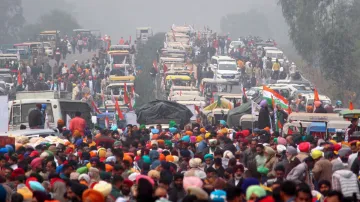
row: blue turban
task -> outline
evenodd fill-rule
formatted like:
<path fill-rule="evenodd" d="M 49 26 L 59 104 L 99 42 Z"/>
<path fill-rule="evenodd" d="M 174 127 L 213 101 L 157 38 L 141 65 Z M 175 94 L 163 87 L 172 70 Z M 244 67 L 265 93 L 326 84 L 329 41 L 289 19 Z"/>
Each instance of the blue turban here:
<path fill-rule="evenodd" d="M 226 200 L 226 192 L 222 190 L 216 190 L 212 192 L 211 191 L 210 197 L 211 201 L 214 202 L 225 202 Z"/>
<path fill-rule="evenodd" d="M 211 159 L 213 159 L 213 155 L 211 154 L 207 154 L 204 156 L 204 160 L 209 159 L 213 160 Z"/>
<path fill-rule="evenodd" d="M 29 183 L 31 190 L 36 191 L 40 191 L 44 192 L 45 190 L 45 189 L 40 182 L 34 181 L 30 181 Z"/>
<path fill-rule="evenodd" d="M 169 130 L 172 134 L 173 133 L 177 132 L 177 128 L 171 127 L 173 128 L 169 128 Z"/>
<path fill-rule="evenodd" d="M 224 120 L 220 120 L 220 124 L 222 125 L 226 125 L 226 121 Z"/>
<path fill-rule="evenodd" d="M 117 125 L 113 124 L 111 127 L 112 132 L 113 131 L 116 131 L 118 129 Z"/>
<path fill-rule="evenodd" d="M 5 147 L 0 149 L 0 153 L 8 153 L 9 152 L 8 148 Z"/>
<path fill-rule="evenodd" d="M 154 134 L 158 134 L 159 132 L 159 130 L 155 128 L 151 129 L 151 132 Z"/>
<path fill-rule="evenodd" d="M 76 140 L 75 144 L 76 146 L 80 146 L 82 144 L 83 140 L 81 138 L 77 140 Z"/>
<path fill-rule="evenodd" d="M 14 148 L 10 145 L 8 143 L 5 147 L 7 148 L 9 152 L 14 152 Z"/>
<path fill-rule="evenodd" d="M 190 136 L 185 136 L 180 139 L 185 142 L 190 142 Z"/>

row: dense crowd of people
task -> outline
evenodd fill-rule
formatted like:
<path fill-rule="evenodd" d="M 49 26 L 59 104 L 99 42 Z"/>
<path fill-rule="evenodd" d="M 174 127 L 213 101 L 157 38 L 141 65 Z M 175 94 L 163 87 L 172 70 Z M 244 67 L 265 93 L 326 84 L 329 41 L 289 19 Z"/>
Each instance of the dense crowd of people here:
<path fill-rule="evenodd" d="M 109 129 L 89 130 L 78 112 L 76 118 L 71 120 L 69 128 L 64 127 L 64 121 L 58 119 L 58 128 L 62 135 L 61 140 L 55 143 L 43 138 L 35 138 L 17 137 L 15 145 L 7 145 L 0 149 L 0 201 L 11 201 L 15 202 L 30 201 L 42 202 L 47 201 L 74 202 L 79 201 L 90 202 L 113 201 L 172 201 L 197 202 L 206 201 L 223 202 L 228 201 L 232 202 L 255 201 L 263 202 L 272 201 L 280 202 L 341 201 L 357 201 L 360 197 L 358 182 L 360 163 L 358 156 L 359 141 L 339 142 L 320 139 L 312 136 L 295 133 L 281 137 L 276 132 L 272 133 L 269 127 L 254 130 L 237 128 L 230 130 L 223 119 L 218 125 L 202 126 L 198 124 L 181 126 L 170 120 L 169 129 L 159 126 L 147 128 L 143 125 L 129 125 L 121 130 L 114 125 Z"/>

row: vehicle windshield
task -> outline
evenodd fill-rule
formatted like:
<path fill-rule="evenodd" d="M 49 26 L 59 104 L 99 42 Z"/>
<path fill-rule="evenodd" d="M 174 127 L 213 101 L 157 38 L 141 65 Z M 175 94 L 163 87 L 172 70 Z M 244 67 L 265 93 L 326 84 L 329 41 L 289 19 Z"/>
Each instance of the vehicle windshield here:
<path fill-rule="evenodd" d="M 128 61 L 129 57 L 125 57 L 128 55 L 114 55 L 112 56 L 113 60 L 113 64 L 128 64 L 127 59 Z"/>
<path fill-rule="evenodd" d="M 325 106 L 327 104 L 331 104 L 331 101 L 329 100 L 320 100 L 322 104 L 322 106 Z M 309 99 L 307 103 L 307 105 L 313 105 L 314 101 L 313 99 Z"/>
<path fill-rule="evenodd" d="M 218 66 L 219 66 L 219 70 L 230 70 L 237 71 L 237 66 L 235 62 L 220 62 Z"/>
<path fill-rule="evenodd" d="M 31 111 L 35 109 L 36 109 L 36 103 L 30 103 L 28 104 L 22 104 L 21 107 L 21 117 L 20 115 L 19 117 L 20 110 L 19 105 L 13 107 L 13 116 L 11 117 L 14 117 L 13 123 L 15 124 L 22 123 L 28 123 L 28 116 Z M 45 111 L 48 117 L 48 121 L 50 122 L 54 122 L 52 107 L 50 103 L 46 103 L 46 107 L 47 106 Z M 22 118 L 20 119 L 19 119 L 20 117 Z M 40 102 L 39 104 L 41 104 Z M 15 118 L 16 116 L 17 118 Z"/>
<path fill-rule="evenodd" d="M 12 78 L 8 76 L 4 76 L 0 75 L 0 81 L 4 81 L 6 83 L 12 83 Z"/>
<path fill-rule="evenodd" d="M 279 53 L 269 52 L 267 54 L 266 52 L 266 57 L 274 58 L 279 59 L 283 59 L 284 57 L 283 53 Z"/>
<path fill-rule="evenodd" d="M 115 86 L 108 86 L 107 89 L 107 95 L 111 95 L 111 91 L 112 91 L 112 95 L 124 95 L 124 85 L 119 85 Z M 131 86 L 127 86 L 127 92 L 131 92 Z"/>
<path fill-rule="evenodd" d="M 39 38 L 40 41 L 55 41 L 56 39 L 56 35 L 54 35 L 56 34 L 52 35 L 48 34 L 50 35 L 40 35 Z"/>
<path fill-rule="evenodd" d="M 306 90 L 306 87 L 304 86 L 298 86 L 294 85 L 296 86 L 292 86 L 298 90 Z"/>

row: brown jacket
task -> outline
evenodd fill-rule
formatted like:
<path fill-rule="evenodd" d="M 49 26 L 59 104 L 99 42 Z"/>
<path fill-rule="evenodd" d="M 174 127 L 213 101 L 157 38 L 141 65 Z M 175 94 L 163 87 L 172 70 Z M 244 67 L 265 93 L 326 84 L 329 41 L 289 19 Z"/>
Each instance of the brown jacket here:
<path fill-rule="evenodd" d="M 332 179 L 332 165 L 330 161 L 326 159 L 322 158 L 316 162 L 313 169 L 312 170 L 314 177 L 315 180 L 319 182 L 319 181 L 324 180 L 328 180 L 330 183 Z"/>

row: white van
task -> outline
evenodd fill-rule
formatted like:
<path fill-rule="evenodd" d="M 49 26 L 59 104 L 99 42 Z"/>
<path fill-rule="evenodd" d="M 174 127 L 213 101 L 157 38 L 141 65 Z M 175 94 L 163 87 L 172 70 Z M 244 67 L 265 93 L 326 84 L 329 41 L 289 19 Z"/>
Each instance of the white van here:
<path fill-rule="evenodd" d="M 92 127 L 91 114 L 91 110 L 90 106 L 86 103 L 81 101 L 70 100 L 60 99 L 23 99 L 21 100 L 17 100 L 9 101 L 8 104 L 9 126 L 9 130 L 15 130 L 20 129 L 20 125 L 26 125 L 28 128 L 28 116 L 31 111 L 36 108 L 36 104 L 46 104 L 46 111 L 50 128 L 53 128 L 57 126 L 57 122 L 60 118 L 66 123 L 67 119 L 66 118 L 68 114 L 72 119 L 75 115 L 75 112 L 79 111 L 82 115 L 82 117 L 86 120 L 87 126 Z"/>
<path fill-rule="evenodd" d="M 304 99 L 305 97 L 305 102 L 306 106 L 312 106 L 314 102 L 314 94 L 312 93 L 308 93 L 310 94 L 303 94 Z M 331 99 L 328 97 L 324 95 L 319 95 L 319 98 L 323 105 L 324 107 L 327 104 L 331 104 Z"/>
<path fill-rule="evenodd" d="M 278 61 L 282 64 L 284 61 L 285 56 L 284 55 L 283 51 L 279 50 L 266 50 L 265 52 L 265 56 L 266 58 L 270 57 L 273 63 L 274 61 L 275 63 L 276 59 L 278 59 Z"/>
<path fill-rule="evenodd" d="M 226 56 L 214 56 L 211 58 L 211 62 L 210 67 L 218 79 L 226 79 L 227 81 L 231 81 L 238 82 L 240 77 L 240 72 L 238 72 L 237 67 L 236 60 L 230 57 Z"/>

